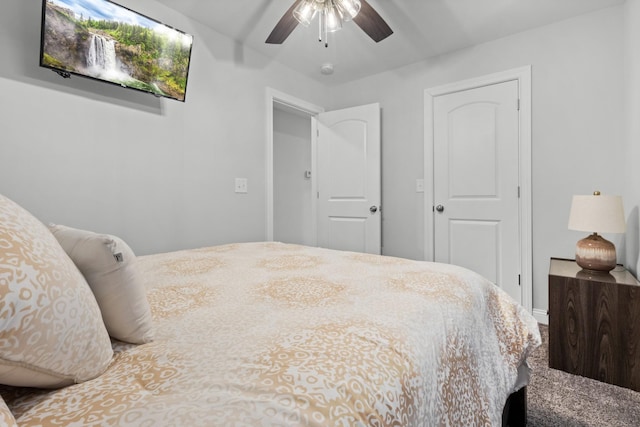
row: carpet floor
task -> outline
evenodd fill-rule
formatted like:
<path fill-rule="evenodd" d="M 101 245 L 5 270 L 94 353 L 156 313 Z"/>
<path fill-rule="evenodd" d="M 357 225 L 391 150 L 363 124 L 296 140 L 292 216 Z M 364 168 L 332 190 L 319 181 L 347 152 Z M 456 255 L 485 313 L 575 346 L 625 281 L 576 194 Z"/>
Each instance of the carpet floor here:
<path fill-rule="evenodd" d="M 542 346 L 536 350 L 530 360 L 533 371 L 532 378 L 528 388 L 528 426 L 536 427 L 557 426 L 567 427 L 580 426 L 608 426 L 623 427 L 627 426 L 640 427 L 640 392 L 638 392 L 549 368 L 548 363 L 548 326 L 540 325 L 543 342 Z"/>

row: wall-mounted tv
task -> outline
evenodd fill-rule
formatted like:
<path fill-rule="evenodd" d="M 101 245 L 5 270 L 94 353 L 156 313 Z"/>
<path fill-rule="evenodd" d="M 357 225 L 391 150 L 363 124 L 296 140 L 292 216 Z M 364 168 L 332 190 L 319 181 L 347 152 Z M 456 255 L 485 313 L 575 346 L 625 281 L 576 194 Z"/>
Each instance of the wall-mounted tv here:
<path fill-rule="evenodd" d="M 50 68 L 65 78 L 75 75 L 91 78 L 181 101 L 185 100 L 193 37 L 189 35 L 108 0 L 43 0 L 40 63 L 41 67 Z"/>

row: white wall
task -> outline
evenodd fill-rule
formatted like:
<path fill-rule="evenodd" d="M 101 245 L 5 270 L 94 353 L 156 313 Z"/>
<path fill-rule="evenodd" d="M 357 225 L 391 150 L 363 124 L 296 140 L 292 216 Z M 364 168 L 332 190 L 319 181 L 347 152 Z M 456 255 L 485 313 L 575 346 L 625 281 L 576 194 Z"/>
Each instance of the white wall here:
<path fill-rule="evenodd" d="M 265 236 L 265 91 L 267 86 L 320 105 L 327 102 L 324 88 L 316 82 L 240 46 L 231 40 L 151 0 L 119 1 L 124 5 L 195 36 L 185 104 L 78 77 L 65 80 L 38 65 L 41 11 L 41 1 L 13 1 L 0 3 L 0 124 L 0 192 L 21 204 L 45 222 L 55 222 L 120 235 L 140 254 L 237 241 L 263 240 Z M 234 194 L 234 177 L 248 177 L 249 194 Z"/>
<path fill-rule="evenodd" d="M 46 222 L 50 221 L 122 235 L 139 254 L 236 241 L 264 239 L 265 196 L 264 179 L 265 86 L 311 102 L 333 108 L 377 102 L 382 105 L 383 157 L 384 254 L 420 259 L 424 256 L 423 196 L 415 191 L 415 179 L 424 177 L 430 186 L 430 171 L 423 171 L 423 93 L 425 88 L 531 64 L 533 85 L 533 164 L 534 308 L 547 308 L 547 273 L 549 256 L 571 257 L 580 234 L 566 229 L 571 194 L 587 194 L 596 188 L 605 193 L 623 193 L 633 232 L 627 234 L 624 256 L 628 263 L 638 262 L 639 148 L 640 81 L 639 0 L 628 0 L 625 4 L 453 53 L 327 90 L 316 82 L 271 61 L 152 0 L 120 0 L 125 5 L 196 36 L 185 104 L 79 78 L 65 80 L 38 66 L 41 2 L 14 0 L 0 3 L 0 124 L 0 192 L 16 200 Z M 249 194 L 239 196 L 233 192 L 235 176 L 249 179 Z"/>
<path fill-rule="evenodd" d="M 626 126 L 625 143 L 622 160 L 625 170 L 624 202 L 627 213 L 627 223 L 625 263 L 636 276 L 640 270 L 640 221 L 639 217 L 640 195 L 640 24 L 640 0 L 626 0 L 624 7 L 625 31 L 624 36 L 625 58 L 625 94 L 626 98 L 625 109 Z"/>
<path fill-rule="evenodd" d="M 316 229 L 312 225 L 311 199 L 311 180 L 305 177 L 305 172 L 312 169 L 311 160 L 311 120 L 309 116 L 295 113 L 275 108 L 274 113 L 274 142 L 274 240 L 289 243 L 312 245 L 316 242 L 311 232 Z"/>
<path fill-rule="evenodd" d="M 415 191 L 415 179 L 425 177 L 425 185 L 431 185 L 431 170 L 423 171 L 423 94 L 425 89 L 452 82 L 532 64 L 532 143 L 534 308 L 545 310 L 548 306 L 547 277 L 550 257 L 574 257 L 575 243 L 582 235 L 566 229 L 572 194 L 590 194 L 595 188 L 605 193 L 621 194 L 624 175 L 621 165 L 621 154 L 625 148 L 623 141 L 623 50 L 621 45 L 623 22 L 623 7 L 614 7 L 435 58 L 335 88 L 333 108 L 380 101 L 382 108 L 383 148 L 383 170 L 384 254 L 422 259 L 424 255 L 423 228 L 423 196 Z"/>

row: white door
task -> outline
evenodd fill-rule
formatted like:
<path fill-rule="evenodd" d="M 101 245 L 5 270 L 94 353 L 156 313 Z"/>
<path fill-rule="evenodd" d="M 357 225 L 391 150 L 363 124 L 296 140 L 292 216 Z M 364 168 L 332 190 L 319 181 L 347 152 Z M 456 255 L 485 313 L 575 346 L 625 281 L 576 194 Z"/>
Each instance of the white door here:
<path fill-rule="evenodd" d="M 317 153 L 316 166 L 317 190 L 317 212 L 318 216 L 317 235 L 318 246 L 327 248 L 377 254 L 381 254 L 381 211 L 380 108 L 378 103 L 328 112 L 320 113 L 314 121 L 317 131 Z"/>
<path fill-rule="evenodd" d="M 434 246 L 435 261 L 461 265 L 481 274 L 505 290 L 518 302 L 522 301 L 520 282 L 519 189 L 519 137 L 518 82 L 514 80 L 434 97 L 434 141 Z"/>

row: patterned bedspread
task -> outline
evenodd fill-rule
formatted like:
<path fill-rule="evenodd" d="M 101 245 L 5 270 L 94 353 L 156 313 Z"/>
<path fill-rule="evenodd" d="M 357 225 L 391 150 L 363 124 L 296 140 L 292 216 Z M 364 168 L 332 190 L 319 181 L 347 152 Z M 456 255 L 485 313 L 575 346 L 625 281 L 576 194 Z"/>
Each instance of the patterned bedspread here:
<path fill-rule="evenodd" d="M 116 355 L 109 369 L 97 379 L 58 390 L 1 389 L 2 394 L 20 425 L 69 426 L 109 425 L 123 426 L 357 426 L 500 425 L 504 402 L 528 373 L 526 358 L 541 340 L 534 318 L 495 286 L 474 273 L 456 266 L 274 243 L 243 243 L 140 257 L 139 266 L 144 274 L 156 330 L 155 342 L 137 346 L 114 342 Z"/>

